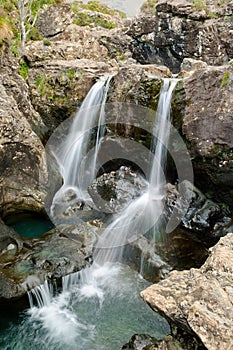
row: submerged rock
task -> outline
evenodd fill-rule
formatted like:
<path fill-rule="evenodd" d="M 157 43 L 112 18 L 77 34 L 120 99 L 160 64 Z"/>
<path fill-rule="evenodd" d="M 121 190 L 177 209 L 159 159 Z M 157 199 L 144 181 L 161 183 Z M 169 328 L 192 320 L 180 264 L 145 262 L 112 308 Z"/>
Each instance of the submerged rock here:
<path fill-rule="evenodd" d="M 180 341 L 173 336 L 167 336 L 162 340 L 158 340 L 146 334 L 137 334 L 132 337 L 130 341 L 122 347 L 122 350 L 202 350 L 206 349 L 202 346 L 198 346 L 195 342 L 190 340 L 185 342 L 184 339 Z"/>
<path fill-rule="evenodd" d="M 13 254 L 7 249 L 1 251 L 0 258 L 0 302 L 4 302 L 21 298 L 26 295 L 27 291 L 41 284 L 46 280 L 57 283 L 58 288 L 61 282 L 61 278 L 66 275 L 80 270 L 85 267 L 87 263 L 91 258 L 92 249 L 101 228 L 98 227 L 98 223 L 84 223 L 73 226 L 61 226 L 42 236 L 41 238 L 28 240 L 24 239 L 22 241 L 23 246 L 20 252 Z"/>
<path fill-rule="evenodd" d="M 211 254 L 203 266 L 199 269 L 193 269 L 181 272 L 175 271 L 171 272 L 167 279 L 149 287 L 140 294 L 144 300 L 156 311 L 166 317 L 175 333 L 177 328 L 191 336 L 194 334 L 198 343 L 202 342 L 205 347 L 211 350 L 232 348 L 233 340 L 231 325 L 233 320 L 232 316 L 233 300 L 232 280 L 233 272 L 233 234 L 229 234 L 220 239 L 219 243 L 211 249 Z"/>

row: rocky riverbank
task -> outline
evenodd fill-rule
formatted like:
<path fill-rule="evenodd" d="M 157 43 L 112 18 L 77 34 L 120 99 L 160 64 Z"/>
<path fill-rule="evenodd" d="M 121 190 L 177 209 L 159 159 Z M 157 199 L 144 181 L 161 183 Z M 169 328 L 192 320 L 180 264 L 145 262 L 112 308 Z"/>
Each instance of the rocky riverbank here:
<path fill-rule="evenodd" d="M 114 74 L 108 96 L 108 102 L 130 103 L 156 110 L 163 77 L 175 77 L 179 79 L 172 101 L 172 116 L 174 125 L 182 137 L 190 153 L 194 174 L 195 187 L 188 198 L 180 198 L 176 186 L 168 185 L 167 210 L 169 215 L 174 207 L 181 209 L 187 199 L 191 204 L 178 229 L 170 235 L 166 242 L 158 242 L 156 247 L 150 247 L 144 238 L 131 245 L 127 256 L 135 255 L 135 259 L 124 258 L 138 269 L 141 250 L 146 250 L 147 259 L 150 263 L 144 272 L 155 282 L 167 278 L 143 292 L 143 298 L 156 310 L 163 314 L 170 322 L 174 338 L 173 348 L 182 348 L 181 338 L 194 337 L 196 346 L 191 343 L 191 349 L 231 349 L 232 295 L 232 267 L 231 262 L 233 235 L 229 234 L 220 240 L 203 266 L 199 267 L 208 256 L 208 248 L 232 230 L 233 188 L 233 102 L 233 76 L 232 1 L 223 2 L 220 6 L 210 0 L 202 4 L 189 0 L 161 0 L 156 3 L 149 1 L 143 12 L 135 18 L 124 18 L 121 12 L 109 10 L 105 6 L 59 3 L 55 6 L 45 6 L 38 17 L 35 28 L 37 35 L 27 41 L 24 55 L 19 58 L 12 53 L 12 32 L 2 32 L 1 42 L 0 91 L 0 217 L 5 220 L 15 213 L 30 211 L 44 214 L 48 176 L 52 168 L 56 177 L 57 171 L 51 160 L 46 162 L 45 144 L 50 136 L 61 122 L 73 115 L 91 87 L 101 75 Z M 92 221 L 80 225 L 56 229 L 39 239 L 26 240 L 0 222 L 0 301 L 16 299 L 25 295 L 27 290 L 49 278 L 58 281 L 63 275 L 82 269 L 90 259 L 92 246 L 99 232 L 101 221 Z M 113 193 L 108 199 L 116 205 L 121 205 L 139 192 L 137 186 L 132 190 L 132 181 L 120 182 L 117 174 L 118 166 L 110 167 L 88 188 L 94 202 L 98 190 Z M 113 128 L 110 124 L 107 136 L 115 143 L 118 136 L 128 137 L 147 146 L 149 136 L 136 129 Z M 168 338 L 162 346 L 151 342 L 149 349 L 171 349 Z M 201 268 L 184 271 L 174 271 L 167 277 L 172 268 L 183 269 L 187 266 Z M 144 349 L 133 341 L 126 348 Z M 179 155 L 179 145 L 173 143 L 171 151 Z M 110 192 L 109 178 L 114 186 Z M 169 181 L 177 181 L 174 174 Z M 191 263 L 187 265 L 187 252 Z"/>

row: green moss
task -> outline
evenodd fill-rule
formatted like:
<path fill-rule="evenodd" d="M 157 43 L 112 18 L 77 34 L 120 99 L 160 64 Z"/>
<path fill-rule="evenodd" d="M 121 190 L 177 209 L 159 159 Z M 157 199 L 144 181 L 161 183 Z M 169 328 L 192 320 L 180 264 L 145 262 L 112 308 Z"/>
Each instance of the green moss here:
<path fill-rule="evenodd" d="M 28 66 L 26 62 L 24 61 L 21 65 L 20 69 L 18 71 L 19 75 L 23 77 L 23 79 L 24 79 L 26 80 L 28 76 Z"/>
<path fill-rule="evenodd" d="M 87 13 L 80 12 L 77 16 L 75 23 L 76 24 L 80 26 L 89 26 L 91 25 L 98 26 L 109 29 L 112 29 L 118 26 L 116 24 L 101 17 L 97 16 L 92 16 Z"/>
<path fill-rule="evenodd" d="M 193 10 L 197 11 L 201 11 L 206 9 L 207 4 L 206 0 L 193 0 Z"/>
<path fill-rule="evenodd" d="M 76 73 L 77 72 L 73 69 L 71 69 L 67 72 L 67 76 L 69 80 L 71 80 L 75 77 Z"/>
<path fill-rule="evenodd" d="M 228 85 L 229 82 L 230 72 L 228 69 L 224 74 L 221 82 L 221 86 L 223 87 L 227 85 Z"/>
<path fill-rule="evenodd" d="M 47 39 L 45 39 L 44 38 L 43 43 L 45 46 L 50 46 L 51 45 L 51 41 Z"/>
<path fill-rule="evenodd" d="M 72 10 L 76 13 L 76 14 L 80 12 L 81 9 L 99 13 L 108 15 L 113 16 L 116 14 L 117 14 L 122 18 L 126 18 L 126 14 L 124 12 L 117 10 L 110 9 L 107 5 L 104 4 L 97 1 L 90 1 L 86 4 L 79 2 L 73 2 L 71 5 Z"/>
<path fill-rule="evenodd" d="M 42 40 L 43 37 L 42 36 L 40 32 L 36 27 L 32 27 L 28 35 L 28 39 L 36 41 L 41 40 Z"/>
<path fill-rule="evenodd" d="M 214 12 L 213 13 L 209 13 L 209 17 L 212 18 L 219 18 L 219 14 Z"/>

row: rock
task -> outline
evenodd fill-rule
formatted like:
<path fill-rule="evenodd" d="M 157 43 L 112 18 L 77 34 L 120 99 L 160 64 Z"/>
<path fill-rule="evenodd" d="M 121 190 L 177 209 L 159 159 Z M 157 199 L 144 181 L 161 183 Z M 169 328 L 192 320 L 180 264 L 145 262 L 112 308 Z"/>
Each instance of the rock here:
<path fill-rule="evenodd" d="M 225 202 L 232 207 L 233 183 L 233 175 L 232 152 L 233 142 L 232 138 L 233 126 L 233 107 L 231 97 L 233 93 L 232 86 L 233 73 L 231 65 L 220 67 L 210 67 L 196 71 L 184 81 L 184 86 L 186 97 L 186 104 L 182 130 L 188 144 L 193 161 L 194 172 L 196 185 L 206 193 L 213 194 L 220 204 Z"/>
<path fill-rule="evenodd" d="M 13 61 L 13 67 L 11 66 L 4 67 L 4 69 L 1 73 L 1 82 L 7 92 L 7 95 L 12 97 L 16 103 L 18 108 L 24 117 L 30 125 L 32 129 L 43 142 L 45 136 L 47 132 L 47 128 L 43 122 L 41 117 L 37 111 L 33 107 L 31 102 L 30 93 L 29 87 L 26 82 L 18 73 L 20 67 Z"/>
<path fill-rule="evenodd" d="M 189 344 L 187 343 L 183 344 L 179 341 L 174 338 L 176 337 L 169 336 L 171 335 L 167 336 L 162 340 L 158 340 L 146 334 L 136 334 L 131 338 L 129 342 L 122 347 L 122 350 L 176 350 L 201 350 L 201 347 L 197 348 L 198 347 L 193 347 L 194 344 Z"/>
<path fill-rule="evenodd" d="M 58 34 L 64 31 L 67 26 L 73 23 L 73 22 L 75 15 L 73 11 L 71 11 L 71 9 L 70 4 L 67 4 L 63 3 L 56 6 L 49 6 L 42 10 L 36 23 L 36 26 L 44 38 L 45 37 L 53 37 Z M 51 21 L 51 16 L 53 19 L 53 21 Z"/>
<path fill-rule="evenodd" d="M 220 206 L 212 201 L 206 198 L 206 196 L 193 185 L 187 181 L 183 181 L 182 186 L 179 193 L 172 184 L 167 184 L 167 189 L 166 208 L 167 212 L 166 216 L 168 221 L 177 220 L 177 223 L 181 222 L 182 226 L 192 231 L 196 240 L 206 242 L 207 246 L 215 243 L 219 238 L 228 233 L 231 232 L 233 223 L 232 219 L 228 216 Z"/>
<path fill-rule="evenodd" d="M 17 249 L 16 250 L 17 252 L 21 250 L 23 246 L 23 241 L 19 234 L 13 229 L 4 224 L 2 220 L 0 218 L 0 253 L 1 255 L 4 250 L 11 250 L 15 248 L 15 245 Z"/>
<path fill-rule="evenodd" d="M 171 272 L 167 279 L 149 287 L 141 293 L 142 297 L 152 308 L 165 316 L 169 321 L 174 331 L 174 325 L 187 333 L 196 336 L 197 341 L 201 341 L 206 348 L 213 350 L 223 348 L 230 348 L 233 343 L 233 338 L 231 328 L 232 321 L 233 293 L 232 285 L 233 263 L 233 234 L 230 234 L 220 239 L 219 243 L 211 249 L 211 254 L 203 266 L 199 269 L 193 269 L 181 272 L 175 271 Z"/>
<path fill-rule="evenodd" d="M 128 167 L 122 166 L 119 170 L 110 172 L 109 174 L 104 174 L 93 181 L 91 185 L 89 186 L 88 191 L 96 206 L 99 210 L 105 213 L 115 213 L 119 212 L 125 208 L 129 203 L 141 194 L 143 190 L 147 187 L 146 181 L 138 174 Z"/>
<path fill-rule="evenodd" d="M 18 108 L 17 102 L 9 95 L 4 86 L 0 84 L 0 108 L 1 112 L 0 127 L 0 138 L 1 142 L 0 147 L 0 187 L 1 195 L 0 200 L 1 210 L 0 215 L 3 217 L 17 211 L 25 210 L 34 211 L 43 211 L 45 193 L 43 188 L 46 178 L 47 171 L 46 169 L 44 149 L 42 144 L 37 135 L 33 132 L 31 127 L 27 120 Z"/>
<path fill-rule="evenodd" d="M 190 232 L 181 228 L 177 228 L 172 233 L 166 234 L 156 234 L 154 238 L 148 237 L 149 233 L 136 239 L 125 247 L 123 255 L 124 261 L 132 266 L 146 279 L 154 283 L 166 278 L 171 270 L 176 269 L 181 270 L 196 267 L 200 267 L 205 261 L 208 256 L 208 248 L 210 245 L 209 241 L 202 238 L 198 241 L 193 232 Z"/>
<path fill-rule="evenodd" d="M 12 255 L 6 250 L 0 254 L 0 302 L 3 302 L 21 298 L 31 289 L 41 284 L 46 280 L 55 281 L 59 287 L 61 283 L 61 278 L 66 275 L 80 270 L 86 266 L 87 262 L 91 260 L 92 249 L 101 228 L 98 222 L 83 223 L 73 226 L 69 226 L 63 225 L 44 235 L 40 239 L 23 240 L 24 246 L 17 255 Z"/>
<path fill-rule="evenodd" d="M 181 70 L 187 71 L 191 71 L 198 70 L 203 68 L 207 68 L 207 63 L 200 60 L 196 60 L 191 58 L 184 58 L 184 59 L 181 65 Z"/>
<path fill-rule="evenodd" d="M 142 64 L 151 63 L 166 65 L 174 72 L 179 72 L 181 63 L 184 58 L 189 58 L 201 60 L 211 65 L 217 65 L 226 64 L 232 57 L 233 40 L 230 34 L 232 29 L 232 22 L 230 18 L 232 11 L 232 3 L 227 1 L 218 6 L 212 1 L 207 1 L 204 3 L 196 3 L 190 0 L 159 0 L 156 5 L 154 1 L 147 1 L 152 8 L 147 14 L 142 14 L 133 19 L 126 34 L 133 38 L 131 46 L 132 57 Z M 156 7 L 156 11 L 152 9 Z"/>

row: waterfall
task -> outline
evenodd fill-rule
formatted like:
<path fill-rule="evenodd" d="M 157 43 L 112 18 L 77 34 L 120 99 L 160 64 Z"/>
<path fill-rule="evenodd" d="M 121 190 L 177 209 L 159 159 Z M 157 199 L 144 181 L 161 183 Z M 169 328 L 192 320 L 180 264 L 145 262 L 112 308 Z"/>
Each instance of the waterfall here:
<path fill-rule="evenodd" d="M 160 223 L 160 217 L 163 212 L 164 198 L 165 194 L 164 189 L 164 185 L 166 180 L 164 175 L 166 159 L 166 154 L 168 146 L 170 131 L 169 125 L 170 117 L 170 112 L 172 93 L 178 80 L 172 79 L 165 79 L 160 94 L 157 111 L 155 117 L 155 124 L 153 134 L 156 138 L 156 147 L 153 141 L 151 147 L 154 152 L 152 161 L 149 181 L 147 191 L 137 198 L 125 209 L 121 212 L 117 219 L 108 226 L 98 240 L 96 248 L 94 252 L 94 261 L 98 264 L 102 265 L 107 261 L 113 262 L 122 260 L 124 249 L 126 245 L 151 229 L 153 230 L 153 239 L 155 239 L 156 231 Z"/>
<path fill-rule="evenodd" d="M 77 198 L 84 199 L 88 196 L 87 192 L 87 188 L 95 177 L 97 157 L 101 139 L 103 135 L 103 127 L 105 119 L 105 105 L 112 75 L 102 77 L 93 85 L 83 102 L 80 108 L 76 114 L 65 139 L 53 152 L 59 166 L 63 181 L 63 185 L 55 195 L 53 201 L 51 208 L 52 217 L 55 204 L 61 204 L 70 189 L 72 194 L 76 194 Z M 89 150 L 90 141 L 94 128 L 97 128 L 94 152 L 89 152 L 88 162 L 89 166 L 87 166 L 84 160 Z"/>
<path fill-rule="evenodd" d="M 47 282 L 43 285 L 37 287 L 28 293 L 31 308 L 34 319 L 40 321 L 49 335 L 51 341 L 62 341 L 76 348 L 77 341 L 80 341 L 78 349 L 94 348 L 84 342 L 95 342 L 94 328 L 99 324 L 98 314 L 105 300 L 107 309 L 119 298 L 121 306 L 125 293 L 132 294 L 134 283 L 122 283 L 122 268 L 117 264 L 113 265 L 112 262 L 121 262 L 125 246 L 138 237 L 152 228 L 155 235 L 159 224 L 163 209 L 165 175 L 166 153 L 168 146 L 170 132 L 169 127 L 170 110 L 172 95 L 177 80 L 165 79 L 160 94 L 153 133 L 156 139 L 152 143 L 151 147 L 153 154 L 148 185 L 144 193 L 129 204 L 105 230 L 98 240 L 93 256 L 94 261 L 92 266 L 62 278 L 62 292 L 53 299 L 53 289 Z M 79 194 L 86 190 L 87 186 L 95 176 L 95 169 L 94 165 L 89 174 L 82 174 L 87 182 L 77 182 L 79 168 L 83 154 L 87 151 L 90 134 L 86 131 L 93 126 L 93 120 L 99 118 L 97 122 L 97 129 L 96 144 L 92 160 L 96 164 L 99 145 L 102 134 L 102 127 L 104 120 L 104 106 L 111 77 L 104 77 L 95 84 L 87 96 L 74 120 L 62 152 L 56 154 L 64 180 L 63 190 L 72 187 L 76 188 Z M 81 322 L 73 311 L 73 306 L 77 307 L 80 303 L 80 316 L 84 316 L 82 305 L 86 305 L 88 314 L 91 318 L 88 323 L 86 319 Z M 93 308 L 97 306 L 98 313 L 96 313 L 97 319 L 95 326 L 91 324 L 93 316 Z M 99 105 L 97 114 L 92 104 Z M 56 201 L 61 192 L 55 195 Z M 40 307 L 35 309 L 34 304 Z"/>

